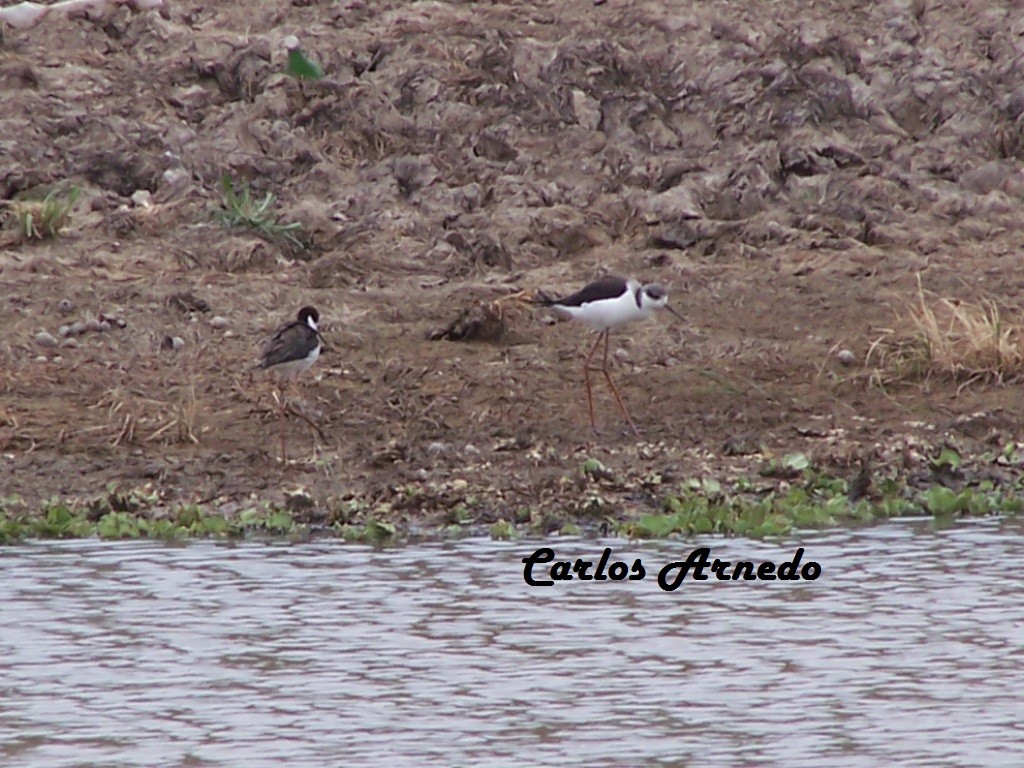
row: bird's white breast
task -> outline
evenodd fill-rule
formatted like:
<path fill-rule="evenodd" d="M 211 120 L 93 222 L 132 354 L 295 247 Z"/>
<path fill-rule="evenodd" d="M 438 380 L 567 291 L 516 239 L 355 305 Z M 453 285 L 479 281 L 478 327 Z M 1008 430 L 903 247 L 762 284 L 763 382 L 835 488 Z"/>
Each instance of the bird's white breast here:
<path fill-rule="evenodd" d="M 317 360 L 320 354 L 322 345 L 318 342 L 306 357 L 278 364 L 273 367 L 273 370 L 280 376 L 285 379 L 291 379 L 300 375 L 310 368 Z"/>
<path fill-rule="evenodd" d="M 615 299 L 587 303 L 577 307 L 559 307 L 558 309 L 575 319 L 598 331 L 609 330 L 634 320 L 644 318 L 648 313 L 637 306 L 635 294 L 630 289 Z"/>

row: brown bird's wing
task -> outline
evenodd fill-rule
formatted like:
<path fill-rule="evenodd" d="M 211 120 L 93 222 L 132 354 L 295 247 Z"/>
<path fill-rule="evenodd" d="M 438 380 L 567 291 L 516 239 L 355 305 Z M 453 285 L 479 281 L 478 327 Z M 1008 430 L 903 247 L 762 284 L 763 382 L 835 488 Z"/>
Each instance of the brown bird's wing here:
<path fill-rule="evenodd" d="M 320 336 L 304 323 L 292 322 L 277 329 L 272 337 L 265 343 L 261 352 L 260 368 L 267 368 L 290 361 L 305 358 L 317 345 Z"/>

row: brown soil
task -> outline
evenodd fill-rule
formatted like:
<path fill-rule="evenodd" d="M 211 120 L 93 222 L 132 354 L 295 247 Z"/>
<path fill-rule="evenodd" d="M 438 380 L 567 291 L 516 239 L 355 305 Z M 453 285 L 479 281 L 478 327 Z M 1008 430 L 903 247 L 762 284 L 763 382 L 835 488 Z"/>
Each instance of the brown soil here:
<path fill-rule="evenodd" d="M 651 509 L 672 483 L 693 476 L 732 477 L 795 450 L 842 475 L 858 455 L 886 464 L 948 439 L 969 452 L 997 448 L 1018 436 L 1019 387 L 941 380 L 877 387 L 868 347 L 888 328 L 903 329 L 918 288 L 965 301 L 994 296 L 1012 320 L 1023 301 L 1024 17 L 1003 2 L 684 2 L 258 2 L 230 3 L 172 2 L 161 13 L 119 10 L 4 34 L 0 55 L 0 199 L 8 200 L 69 182 L 83 189 L 69 226 L 55 241 L 21 242 L 9 217 L 0 254 L 0 493 L 27 499 L 96 497 L 109 486 L 153 486 L 166 499 L 234 505 L 304 487 L 324 510 L 353 501 L 411 516 L 467 505 L 493 520 L 519 509 Z M 603 436 L 589 432 L 579 362 L 590 332 L 509 301 L 495 342 L 428 341 L 469 307 L 520 291 L 568 292 L 605 271 L 665 284 L 687 324 L 665 315 L 615 336 L 615 377 L 645 437 L 632 438 L 603 385 L 597 387 Z M 319 305 L 330 350 L 301 384 L 295 404 L 324 434 L 294 415 L 286 425 L 290 463 L 281 463 L 271 383 L 248 371 L 267 332 L 306 303 Z M 301 221 L 304 247 L 217 222 L 223 174 L 275 195 L 279 222 Z M 326 80 L 301 83 L 281 74 L 289 33 L 328 71 Z M 124 319 L 126 325 L 62 339 L 59 327 L 103 314 Z M 601 460 L 613 477 L 586 481 L 578 468 L 588 456 Z M 36 343 L 42 329 L 62 342 L 56 349 Z M 180 351 L 160 349 L 166 335 L 185 340 Z M 857 357 L 849 367 L 835 359 L 844 347 Z"/>

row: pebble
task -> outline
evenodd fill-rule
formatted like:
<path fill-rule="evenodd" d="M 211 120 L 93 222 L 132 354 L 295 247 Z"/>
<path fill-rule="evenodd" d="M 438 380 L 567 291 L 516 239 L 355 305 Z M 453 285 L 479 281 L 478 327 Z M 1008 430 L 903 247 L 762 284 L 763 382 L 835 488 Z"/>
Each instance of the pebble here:
<path fill-rule="evenodd" d="M 132 203 L 137 207 L 149 208 L 153 206 L 152 195 L 148 190 L 136 190 L 131 196 Z"/>
<path fill-rule="evenodd" d="M 62 337 L 68 337 L 71 333 L 71 326 L 67 325 L 61 325 L 58 330 L 58 335 Z"/>
<path fill-rule="evenodd" d="M 47 331 L 43 330 L 38 333 L 35 338 L 35 342 L 40 346 L 50 348 L 58 347 L 58 342 L 56 338 Z"/>
<path fill-rule="evenodd" d="M 84 323 L 84 330 L 91 332 L 99 332 L 102 330 L 101 323 L 97 318 L 91 318 Z"/>
<path fill-rule="evenodd" d="M 841 349 L 836 355 L 836 356 L 840 363 L 849 366 L 853 365 L 858 361 L 856 356 L 850 349 Z"/>
<path fill-rule="evenodd" d="M 79 335 L 83 334 L 86 330 L 86 323 L 78 321 L 69 326 L 69 335 Z"/>
<path fill-rule="evenodd" d="M 161 349 L 173 351 L 177 351 L 183 347 L 185 343 L 183 338 L 175 336 L 165 335 L 161 342 Z"/>
<path fill-rule="evenodd" d="M 66 338 L 61 341 L 60 346 L 64 348 L 70 348 L 72 349 L 80 347 L 80 343 L 77 339 L 71 338 Z"/>
<path fill-rule="evenodd" d="M 65 298 L 60 301 L 57 308 L 59 313 L 63 314 L 67 314 L 74 310 L 74 304 L 70 300 Z"/>
<path fill-rule="evenodd" d="M 426 453 L 429 455 L 436 455 L 444 453 L 447 449 L 447 445 L 442 442 L 431 442 L 426 449 Z"/>
<path fill-rule="evenodd" d="M 226 328 L 231 324 L 227 318 L 218 315 L 213 317 L 209 321 L 209 327 L 216 329 L 222 329 Z"/>

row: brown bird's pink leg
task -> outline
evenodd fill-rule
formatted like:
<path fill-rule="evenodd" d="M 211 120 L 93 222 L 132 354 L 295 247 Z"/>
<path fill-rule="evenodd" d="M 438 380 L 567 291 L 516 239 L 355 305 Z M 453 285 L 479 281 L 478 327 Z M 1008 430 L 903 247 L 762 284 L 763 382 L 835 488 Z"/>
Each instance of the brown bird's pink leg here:
<path fill-rule="evenodd" d="M 621 410 L 633 432 L 635 436 L 639 437 L 640 433 L 628 412 L 621 396 L 613 382 L 608 369 L 609 334 L 605 331 L 605 344 L 602 368 L 601 369 Z"/>
<path fill-rule="evenodd" d="M 280 454 L 282 463 L 287 464 L 286 436 L 287 422 L 287 402 L 285 398 L 285 388 L 288 386 L 286 381 L 283 386 L 278 386 L 274 394 L 277 401 L 278 409 L 279 438 L 280 448 Z"/>

